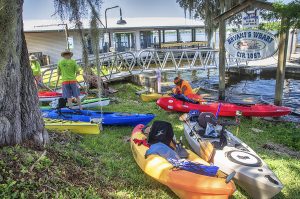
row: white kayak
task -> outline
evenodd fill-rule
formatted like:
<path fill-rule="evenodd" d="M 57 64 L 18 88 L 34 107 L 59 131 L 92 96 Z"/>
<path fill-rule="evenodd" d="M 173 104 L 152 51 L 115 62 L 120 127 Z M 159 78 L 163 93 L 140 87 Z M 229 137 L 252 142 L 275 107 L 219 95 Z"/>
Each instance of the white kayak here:
<path fill-rule="evenodd" d="M 108 98 L 94 98 L 90 99 L 85 99 L 81 101 L 82 108 L 86 109 L 99 107 L 100 106 L 105 106 L 109 105 L 110 101 L 110 99 Z M 58 103 L 58 99 L 51 101 L 49 106 L 41 106 L 40 108 L 44 110 L 51 109 L 54 107 L 56 107 Z M 77 103 L 73 103 L 73 105 L 72 109 L 79 109 L 79 105 L 78 107 Z"/>
<path fill-rule="evenodd" d="M 39 102 L 49 102 L 49 103 L 55 100 L 59 100 L 57 99 L 61 98 L 61 96 L 51 96 L 47 97 L 39 97 Z M 78 96 L 81 98 L 79 99 L 83 99 L 86 95 L 83 94 L 83 95 Z"/>
<path fill-rule="evenodd" d="M 283 186 L 282 184 L 275 174 L 271 171 L 267 165 L 251 148 L 227 130 L 225 130 L 225 135 L 227 143 L 223 149 L 216 148 L 215 153 L 212 159 L 213 164 L 219 167 L 224 173 L 229 174 L 234 171 L 236 172 L 235 179 L 238 185 L 242 187 L 252 198 L 263 199 L 267 198 L 271 198 L 277 194 L 282 190 Z M 197 122 L 191 122 L 187 121 L 189 124 L 184 123 L 184 133 L 187 140 L 194 151 L 200 156 L 200 146 L 197 140 L 197 136 L 192 132 L 191 128 L 198 130 L 202 128 Z M 220 141 L 220 138 L 205 138 L 202 136 L 201 138 L 214 144 L 215 143 Z"/>

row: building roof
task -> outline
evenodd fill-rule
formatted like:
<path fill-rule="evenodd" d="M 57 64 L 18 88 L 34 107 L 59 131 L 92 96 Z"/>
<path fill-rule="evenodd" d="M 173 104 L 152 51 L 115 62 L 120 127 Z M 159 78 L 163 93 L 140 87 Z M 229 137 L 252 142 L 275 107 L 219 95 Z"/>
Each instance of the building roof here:
<path fill-rule="evenodd" d="M 118 18 L 108 18 L 108 29 L 116 29 L 120 30 L 125 29 L 161 29 L 184 28 L 191 28 L 204 27 L 203 21 L 186 18 L 177 18 L 179 17 L 169 18 L 164 17 L 162 18 L 157 17 L 151 18 L 140 18 L 123 18 L 128 23 L 125 25 L 116 25 Z M 24 32 L 41 32 L 56 31 L 64 29 L 64 26 L 59 26 L 56 24 L 65 24 L 60 20 L 52 19 L 54 20 L 24 20 Z M 88 30 L 89 27 L 89 20 L 83 20 L 83 27 Z M 67 22 L 69 29 L 76 29 L 74 24 Z M 52 25 L 45 27 L 36 27 L 41 25 Z M 104 24 L 105 22 L 103 19 L 102 21 Z"/>

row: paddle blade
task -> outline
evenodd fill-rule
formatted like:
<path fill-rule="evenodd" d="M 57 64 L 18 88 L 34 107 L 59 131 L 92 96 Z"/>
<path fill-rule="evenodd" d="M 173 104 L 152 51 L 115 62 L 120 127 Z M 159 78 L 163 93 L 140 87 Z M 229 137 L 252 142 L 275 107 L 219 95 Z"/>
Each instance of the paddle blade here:
<path fill-rule="evenodd" d="M 187 113 L 184 114 L 179 117 L 179 120 L 184 122 L 187 121 L 188 115 Z"/>
<path fill-rule="evenodd" d="M 210 142 L 206 141 L 199 141 L 200 147 L 200 157 L 206 161 L 209 162 L 211 160 L 214 153 L 214 147 Z"/>

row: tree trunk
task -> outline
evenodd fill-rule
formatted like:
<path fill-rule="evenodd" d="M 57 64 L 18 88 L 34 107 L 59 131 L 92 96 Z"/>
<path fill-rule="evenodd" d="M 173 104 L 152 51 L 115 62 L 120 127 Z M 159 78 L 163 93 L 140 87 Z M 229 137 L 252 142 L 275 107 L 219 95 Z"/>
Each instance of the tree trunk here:
<path fill-rule="evenodd" d="M 2 29 L 0 32 L 0 112 L 0 146 L 20 144 L 21 143 L 29 140 L 39 146 L 45 145 L 48 141 L 48 133 L 44 128 L 44 124 L 39 107 L 38 102 L 37 90 L 34 83 L 34 79 L 29 62 L 27 48 L 23 28 L 23 20 L 22 16 L 23 0 L 0 0 L 0 26 Z"/>
<path fill-rule="evenodd" d="M 214 33 L 212 29 L 211 28 L 208 32 L 207 30 L 207 36 L 208 46 L 212 48 L 213 48 L 213 43 L 214 45 L 213 39 L 213 35 Z"/>

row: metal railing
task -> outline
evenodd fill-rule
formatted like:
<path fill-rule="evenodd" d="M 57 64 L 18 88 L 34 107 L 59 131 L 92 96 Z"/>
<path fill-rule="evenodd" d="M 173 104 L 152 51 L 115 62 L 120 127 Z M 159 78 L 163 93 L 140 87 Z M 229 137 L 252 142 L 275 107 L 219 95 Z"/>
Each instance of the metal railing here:
<path fill-rule="evenodd" d="M 131 71 L 136 67 L 136 60 L 135 53 L 133 52 L 121 52 L 119 53 L 106 53 L 100 54 L 100 59 L 99 61 L 101 73 L 102 78 L 106 81 L 110 81 L 113 77 L 114 75 L 125 71 L 130 73 L 131 75 Z M 50 64 L 52 65 L 43 66 L 42 69 L 42 74 L 43 80 L 45 85 L 50 86 L 55 86 L 52 84 L 57 84 L 57 80 L 58 76 L 57 71 L 57 64 Z M 95 74 L 97 74 L 96 71 L 96 59 L 93 55 L 91 58 L 90 56 L 88 61 L 89 65 L 88 67 L 91 67 Z M 79 65 L 83 66 L 84 64 L 82 59 L 77 59 L 76 61 Z M 84 80 L 83 76 L 83 72 L 81 72 L 81 74 L 76 78 L 80 80 L 80 82 Z"/>
<path fill-rule="evenodd" d="M 146 49 L 139 52 L 137 56 L 138 63 L 142 70 L 146 71 L 151 70 L 175 70 L 175 71 L 183 69 L 200 69 L 217 68 L 218 64 L 217 62 L 218 52 L 217 50 L 205 49 Z"/>
<path fill-rule="evenodd" d="M 104 81 L 111 81 L 118 78 L 128 76 L 139 73 L 158 70 L 165 71 L 192 70 L 202 70 L 218 68 L 219 56 L 218 50 L 207 49 L 203 48 L 204 49 L 145 49 L 138 52 L 134 52 L 130 51 L 126 52 L 106 53 L 100 54 L 100 61 L 101 76 Z M 44 83 L 48 86 L 54 86 L 53 84 L 57 83 L 57 64 L 52 64 L 43 67 L 43 71 L 42 74 Z M 226 64 L 227 67 L 240 65 L 241 61 L 228 56 L 227 55 Z M 89 65 L 93 70 L 96 75 L 96 61 L 95 57 L 89 57 Z M 84 81 L 83 75 L 81 71 L 81 75 L 77 78 L 79 82 Z M 78 64 L 84 66 L 82 59 L 76 60 Z"/>

